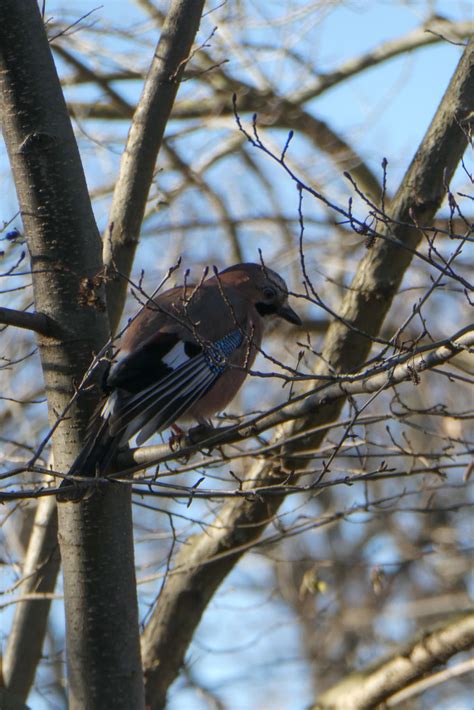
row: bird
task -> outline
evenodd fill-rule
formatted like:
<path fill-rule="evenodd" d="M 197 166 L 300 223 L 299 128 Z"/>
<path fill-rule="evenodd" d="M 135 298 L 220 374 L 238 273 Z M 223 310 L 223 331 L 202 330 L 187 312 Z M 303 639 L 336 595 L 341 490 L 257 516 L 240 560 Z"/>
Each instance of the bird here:
<path fill-rule="evenodd" d="M 104 397 L 88 428 L 83 448 L 70 468 L 69 474 L 100 477 L 107 474 L 119 448 L 124 446 L 137 434 L 137 445 L 141 446 L 153 435 L 170 428 L 182 434 L 181 425 L 194 421 L 199 425 L 208 425 L 211 416 L 224 410 L 240 389 L 260 349 L 265 328 L 270 320 L 281 318 L 295 325 L 301 325 L 301 319 L 288 303 L 288 288 L 283 278 L 263 264 L 241 263 L 229 267 L 195 284 L 186 284 L 172 288 L 149 299 L 125 331 L 120 347 L 110 363 L 103 382 Z"/>

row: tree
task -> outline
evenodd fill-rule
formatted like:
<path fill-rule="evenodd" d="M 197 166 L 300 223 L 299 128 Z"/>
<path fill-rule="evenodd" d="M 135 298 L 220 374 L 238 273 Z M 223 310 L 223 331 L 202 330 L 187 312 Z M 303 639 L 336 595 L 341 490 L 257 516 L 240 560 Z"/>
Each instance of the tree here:
<path fill-rule="evenodd" d="M 468 518 L 470 408 L 466 386 L 472 382 L 473 329 L 468 320 L 472 234 L 467 187 L 471 177 L 466 164 L 455 174 L 469 140 L 474 91 L 473 42 L 456 48 L 459 61 L 437 111 L 396 191 L 391 162 L 375 151 L 381 170 L 374 171 L 358 149 L 315 112 L 314 100 L 377 64 L 430 43 L 464 42 L 473 26 L 435 17 L 427 25 L 323 74 L 316 71 L 304 39 L 298 48 L 247 35 L 253 16 L 248 8 L 207 8 L 196 40 L 203 3 L 173 0 L 166 14 L 150 2 L 139 3 L 154 28 L 142 38 L 139 27 L 114 37 L 113 59 L 107 58 L 107 37 L 88 18 L 45 23 L 33 1 L 5 2 L 1 8 L 2 124 L 23 221 L 5 219 L 5 277 L 23 289 L 0 315 L 12 336 L 7 365 L 24 373 L 26 392 L 5 401 L 5 539 L 23 539 L 24 565 L 10 586 L 20 592 L 4 657 L 4 684 L 9 697 L 26 701 L 38 667 L 45 636 L 49 633 L 47 658 L 54 659 L 61 645 L 47 619 L 59 564 L 57 527 L 63 565 L 70 707 L 143 707 L 143 672 L 148 706 L 162 708 L 174 678 L 221 703 L 205 681 L 206 670 L 185 662 L 187 650 L 207 605 L 240 559 L 256 556 L 276 595 L 300 628 L 308 679 L 312 675 L 317 707 L 370 707 L 380 702 L 396 702 L 398 692 L 416 694 L 419 680 L 474 644 L 473 615 L 466 607 L 468 545 L 460 543 Z M 92 494 L 79 503 L 54 505 L 58 484 L 80 448 L 86 423 L 95 405 L 110 334 L 117 333 L 127 291 L 132 290 L 131 314 L 155 286 L 154 267 L 165 284 L 177 278 L 178 256 L 207 263 L 258 258 L 258 246 L 266 263 L 287 260 L 300 309 L 305 309 L 307 333 L 275 333 L 235 411 L 206 442 L 187 440 L 177 453 L 166 443 L 120 453 L 116 474 L 105 481 L 84 480 Z M 103 225 L 103 254 L 67 109 L 89 145 L 98 145 L 88 164 L 90 176 L 114 144 L 125 145 L 119 167 L 112 151 L 110 181 L 91 185 L 96 214 Z M 383 627 L 383 611 L 399 600 L 432 608 L 422 613 L 433 624 L 422 643 L 410 638 L 423 624 Z M 139 36 L 142 63 L 147 39 L 155 41 L 159 38 L 136 108 L 135 87 L 143 72 L 118 51 Z M 372 668 L 350 674 L 396 640 L 406 640 L 411 651 Z M 140 657 L 131 507 L 132 493 L 137 512 L 135 525 L 142 625 Z M 334 170 L 334 189 L 305 160 L 309 151 Z M 276 84 L 263 58 L 278 47 L 285 70 Z M 49 416 L 32 414 L 44 388 L 36 384 L 41 366 Z M 302 15 L 269 17 L 270 21 L 295 30 Z M 299 4 L 304 21 L 320 17 L 321 7 Z M 454 619 L 437 606 L 444 597 L 462 613 Z M 67 106 L 56 77 L 50 46 L 61 71 Z M 380 560 L 376 547 L 385 541 L 391 561 Z M 254 224 L 265 231 L 256 243 Z M 271 13 L 271 6 L 262 1 L 259 11 Z M 223 178 L 234 175 L 227 192 Z M 36 337 L 39 353 L 29 353 Z M 456 672 L 448 667 L 442 681 Z"/>

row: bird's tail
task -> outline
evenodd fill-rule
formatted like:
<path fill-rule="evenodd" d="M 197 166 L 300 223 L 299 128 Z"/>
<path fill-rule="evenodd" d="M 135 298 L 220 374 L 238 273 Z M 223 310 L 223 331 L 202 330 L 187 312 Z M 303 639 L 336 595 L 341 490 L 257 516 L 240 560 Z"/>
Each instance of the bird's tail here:
<path fill-rule="evenodd" d="M 89 426 L 84 445 L 81 451 L 74 461 L 69 471 L 70 475 L 98 477 L 105 475 L 117 451 L 121 438 L 110 434 L 108 418 L 103 418 L 100 414 L 95 416 Z"/>
<path fill-rule="evenodd" d="M 64 479 L 60 487 L 69 489 L 58 495 L 58 500 L 81 500 L 84 496 L 84 491 L 80 491 L 81 485 L 70 479 L 69 476 L 100 477 L 106 475 L 120 444 L 120 436 L 115 436 L 110 433 L 108 417 L 102 417 L 100 410 L 91 420 L 83 447 L 68 471 L 68 478 Z"/>

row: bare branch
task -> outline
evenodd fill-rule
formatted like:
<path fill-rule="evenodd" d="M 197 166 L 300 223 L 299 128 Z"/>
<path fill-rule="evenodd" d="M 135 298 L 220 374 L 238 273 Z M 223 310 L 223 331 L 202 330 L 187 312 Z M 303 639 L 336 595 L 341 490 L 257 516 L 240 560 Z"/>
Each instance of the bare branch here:
<path fill-rule="evenodd" d="M 0 307 L 0 323 L 14 326 L 32 331 L 42 335 L 52 337 L 55 331 L 54 322 L 47 315 L 40 313 L 29 313 L 25 311 L 19 311 L 3 307 Z"/>
<path fill-rule="evenodd" d="M 326 122 L 316 117 L 297 103 L 278 96 L 272 89 L 258 90 L 242 81 L 237 82 L 220 71 L 227 84 L 229 93 L 224 102 L 221 95 L 209 97 L 197 103 L 191 100 L 181 102 L 176 108 L 176 118 L 186 119 L 204 117 L 218 113 L 221 117 L 232 113 L 231 92 L 237 92 L 239 111 L 244 112 L 258 113 L 260 124 L 275 127 L 297 130 L 308 137 L 319 150 L 328 155 L 341 170 L 349 170 L 361 187 L 361 189 L 377 201 L 381 194 L 381 187 L 377 178 L 370 168 L 341 135 Z"/>
<path fill-rule="evenodd" d="M 330 88 L 368 68 L 376 66 L 393 58 L 431 44 L 454 39 L 460 40 L 470 38 L 474 30 L 474 22 L 454 22 L 437 18 L 427 22 L 421 27 L 403 36 L 386 42 L 362 55 L 349 60 L 331 72 L 318 76 L 313 85 L 304 89 L 292 99 L 298 102 L 305 102 L 318 96 Z"/>
<path fill-rule="evenodd" d="M 173 0 L 164 25 L 145 84 L 142 95 L 135 111 L 126 146 L 123 154 L 119 178 L 115 188 L 108 226 L 104 234 L 104 260 L 110 279 L 107 285 L 107 297 L 112 332 L 116 329 L 123 307 L 127 290 L 127 280 L 120 278 L 120 274 L 129 277 L 157 158 L 166 125 L 171 112 L 183 72 L 190 55 L 193 42 L 200 23 L 204 0 Z"/>
<path fill-rule="evenodd" d="M 256 436 L 271 428 L 300 419 L 316 417 L 322 408 L 346 399 L 347 396 L 378 393 L 404 381 L 413 381 L 414 375 L 442 365 L 461 352 L 474 350 L 474 327 L 468 326 L 439 347 L 429 350 L 423 346 L 421 355 L 413 353 L 384 364 L 383 371 L 358 379 L 356 375 L 354 381 L 340 381 L 319 387 L 315 393 L 308 392 L 267 412 L 233 426 L 228 427 L 221 431 L 217 429 L 211 436 L 207 433 L 193 435 L 186 437 L 178 451 L 170 452 L 168 445 L 157 446 L 126 450 L 119 456 L 119 465 L 122 471 L 134 468 L 155 465 L 197 452 L 204 447 L 210 448 L 240 441 L 252 436 Z M 295 449 L 305 433 L 290 437 L 291 449 Z M 260 455 L 281 448 L 280 442 L 260 450 Z"/>
<path fill-rule="evenodd" d="M 118 92 L 114 90 L 110 83 L 111 80 L 107 80 L 87 67 L 84 62 L 77 58 L 66 48 L 59 43 L 55 42 L 52 46 L 54 51 L 68 63 L 77 70 L 79 79 L 86 81 L 97 83 L 102 89 L 119 111 L 126 112 L 132 114 L 133 108 Z"/>
<path fill-rule="evenodd" d="M 416 696 L 437 685 L 459 677 L 465 674 L 474 671 L 474 658 L 471 658 L 466 661 L 458 663 L 445 669 L 420 680 L 416 681 L 402 690 L 389 697 L 386 702 L 386 707 L 395 707 L 408 699 Z"/>
<path fill-rule="evenodd" d="M 439 628 L 429 632 L 424 632 L 422 636 L 402 649 L 389 660 L 382 663 L 376 667 L 352 674 L 345 678 L 343 682 L 331 688 L 321 695 L 311 710 L 366 710 L 377 706 L 414 681 L 421 678 L 441 664 L 446 663 L 453 655 L 474 647 L 474 613 L 471 612 L 453 620 Z"/>
<path fill-rule="evenodd" d="M 226 504 L 211 528 L 185 545 L 175 561 L 181 572 L 170 576 L 162 591 L 158 604 L 145 631 L 142 646 L 147 688 L 147 697 L 153 708 L 162 708 L 168 686 L 176 676 L 193 633 L 210 598 L 241 555 L 243 546 L 258 537 L 278 508 L 281 501 L 241 500 Z M 418 224 L 428 224 L 433 218 L 445 193 L 447 185 L 467 145 L 466 122 L 472 116 L 474 91 L 474 41 L 470 42 L 461 60 L 433 121 L 401 186 L 390 213 L 392 229 L 397 241 L 417 244 L 420 236 L 413 225 L 412 214 L 414 210 Z M 351 288 L 344 299 L 342 312 L 346 321 L 375 335 L 379 330 L 411 257 L 410 253 L 380 239 L 362 260 Z M 371 342 L 338 321 L 330 327 L 323 351 L 324 361 L 331 363 L 333 372 L 355 371 L 366 358 Z M 303 470 L 307 462 L 294 457 L 289 461 L 257 465 L 249 473 L 243 488 L 250 489 L 254 480 L 271 485 L 287 482 L 294 470 Z M 334 420 L 339 412 L 342 402 L 321 407 L 317 417 L 311 416 L 293 426 L 284 426 L 276 440 L 283 443 L 286 437 Z M 296 443 L 294 451 L 315 448 L 322 438 L 316 434 Z"/>
<path fill-rule="evenodd" d="M 447 186 L 466 148 L 472 118 L 474 90 L 474 40 L 467 47 L 422 143 L 415 156 L 388 212 L 389 221 L 383 231 L 396 238 L 394 243 L 379 240 L 375 248 L 369 250 L 359 266 L 350 291 L 344 301 L 340 314 L 343 319 L 352 325 L 362 329 L 367 322 L 367 314 L 370 313 L 370 332 L 374 334 L 379 331 L 392 299 L 412 258 L 410 251 L 403 249 L 404 243 L 414 250 L 423 236 L 418 228 L 431 224 L 435 214 L 446 194 Z M 368 351 L 368 340 L 351 331 L 341 320 L 331 324 L 322 357 L 337 371 L 343 370 L 347 371 L 357 367 Z"/>
<path fill-rule="evenodd" d="M 16 609 L 12 632 L 9 636 L 3 662 L 3 674 L 5 685 L 21 698 L 27 698 L 41 656 L 51 602 L 51 598 L 40 601 L 19 604 Z M 60 564 L 59 549 L 57 538 L 57 523 L 56 500 L 52 497 L 39 501 L 22 573 L 23 579 L 18 587 L 22 594 L 50 592 L 54 588 Z"/>

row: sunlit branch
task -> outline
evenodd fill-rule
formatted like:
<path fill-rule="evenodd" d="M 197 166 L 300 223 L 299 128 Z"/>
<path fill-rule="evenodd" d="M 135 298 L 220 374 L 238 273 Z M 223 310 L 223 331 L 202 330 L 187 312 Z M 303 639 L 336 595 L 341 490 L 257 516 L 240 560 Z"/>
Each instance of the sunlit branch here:
<path fill-rule="evenodd" d="M 108 225 L 104 233 L 104 263 L 110 276 L 107 286 L 107 299 L 109 306 L 112 333 L 116 330 L 122 312 L 128 284 L 116 274 L 129 276 L 136 248 L 157 158 L 166 125 L 169 118 L 186 64 L 191 54 L 192 46 L 199 26 L 204 0 L 189 2 L 185 0 L 174 0 L 164 24 L 139 103 L 136 107 L 123 156 L 118 180 L 115 187 Z"/>
<path fill-rule="evenodd" d="M 345 80 L 354 76 L 364 70 L 378 65 L 393 58 L 423 47 L 429 45 L 445 41 L 462 40 L 472 36 L 474 29 L 474 22 L 453 22 L 438 18 L 429 21 L 421 27 L 404 36 L 385 42 L 364 54 L 347 61 L 332 71 L 320 74 L 312 85 L 299 92 L 292 99 L 296 101 L 305 102 L 316 97 Z"/>
<path fill-rule="evenodd" d="M 360 710 L 378 705 L 394 694 L 449 660 L 453 655 L 474 647 L 474 613 L 472 612 L 454 619 L 436 629 L 426 632 L 404 647 L 387 661 L 383 662 L 376 667 L 349 675 L 339 684 L 331 688 L 320 696 L 312 707 L 312 710 Z"/>
<path fill-rule="evenodd" d="M 122 470 L 159 464 L 183 456 L 188 456 L 202 448 L 210 448 L 235 442 L 261 433 L 280 424 L 308 416 L 318 411 L 322 407 L 351 395 L 369 394 L 390 388 L 404 381 L 415 381 L 415 375 L 438 366 L 448 361 L 458 353 L 474 347 L 474 327 L 470 326 L 456 334 L 444 344 L 432 350 L 427 350 L 423 345 L 422 354 L 416 355 L 412 353 L 396 359 L 384 365 L 382 372 L 353 382 L 339 382 L 326 386 L 320 393 L 314 394 L 307 393 L 266 413 L 252 418 L 240 424 L 229 427 L 221 433 L 217 430 L 210 438 L 208 432 L 195 444 L 185 443 L 178 453 L 169 451 L 169 444 L 132 450 L 121 453 L 118 464 Z"/>

